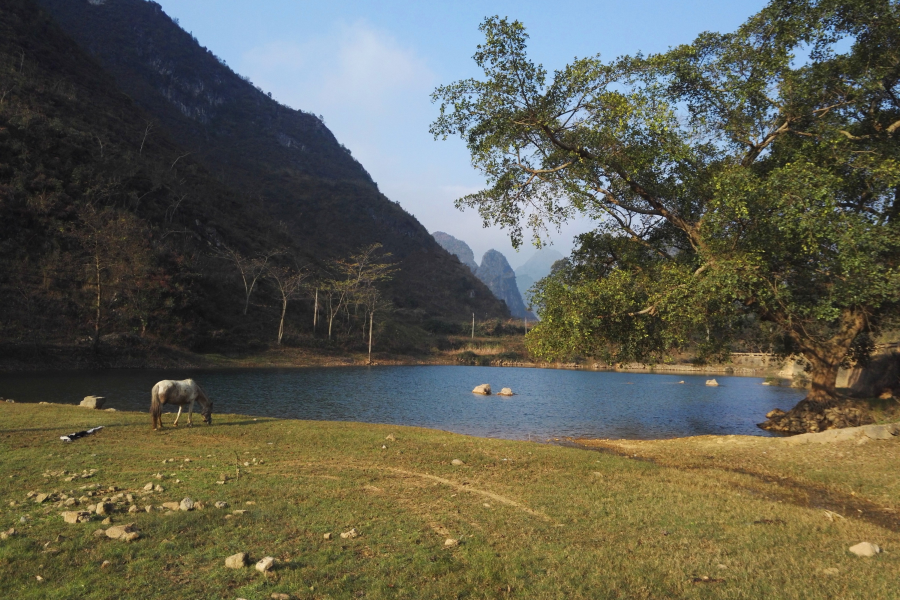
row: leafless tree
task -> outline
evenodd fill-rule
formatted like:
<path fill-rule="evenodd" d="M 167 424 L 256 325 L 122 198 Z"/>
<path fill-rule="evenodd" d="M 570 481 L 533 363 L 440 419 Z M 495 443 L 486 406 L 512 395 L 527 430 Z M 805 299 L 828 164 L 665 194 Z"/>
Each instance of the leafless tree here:
<path fill-rule="evenodd" d="M 281 345 L 284 332 L 284 324 L 286 312 L 289 301 L 301 293 L 304 281 L 310 273 L 305 269 L 285 267 L 270 267 L 268 270 L 268 277 L 274 282 L 276 287 L 280 293 L 282 302 L 282 307 L 277 337 L 277 345 Z"/>
<path fill-rule="evenodd" d="M 215 255 L 232 263 L 239 272 L 244 286 L 245 296 L 245 302 L 243 314 L 247 315 L 251 296 L 258 282 L 267 272 L 270 259 L 281 251 L 272 251 L 251 257 L 245 257 L 239 252 L 227 246 L 222 246 Z"/>

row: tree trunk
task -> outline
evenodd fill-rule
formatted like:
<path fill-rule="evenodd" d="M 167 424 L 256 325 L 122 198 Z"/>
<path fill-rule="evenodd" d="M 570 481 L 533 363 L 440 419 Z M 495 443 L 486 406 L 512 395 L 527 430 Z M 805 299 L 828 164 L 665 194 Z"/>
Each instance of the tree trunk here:
<path fill-rule="evenodd" d="M 369 329 L 368 352 L 368 364 L 371 364 L 372 340 L 372 334 L 374 315 L 374 311 L 371 311 L 369 318 Z"/>
<path fill-rule="evenodd" d="M 284 329 L 284 324 L 286 309 L 288 302 L 286 297 L 283 297 L 282 309 L 277 339 L 277 345 L 281 345 Z"/>
<path fill-rule="evenodd" d="M 95 254 L 96 288 L 96 309 L 94 329 L 94 334 L 92 342 L 93 348 L 96 352 L 99 346 L 102 309 L 102 276 L 99 255 Z"/>

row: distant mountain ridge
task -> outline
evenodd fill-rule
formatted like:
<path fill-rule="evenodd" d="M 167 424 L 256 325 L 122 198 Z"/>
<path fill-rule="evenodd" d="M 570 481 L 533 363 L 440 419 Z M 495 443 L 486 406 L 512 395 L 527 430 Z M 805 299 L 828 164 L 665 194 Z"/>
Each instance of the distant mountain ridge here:
<path fill-rule="evenodd" d="M 504 255 L 496 250 L 492 249 L 485 253 L 482 258 L 481 267 L 474 262 L 474 253 L 464 241 L 444 232 L 437 231 L 432 234 L 436 241 L 446 250 L 455 256 L 473 272 L 491 291 L 497 298 L 504 301 L 512 316 L 518 318 L 537 319 L 525 306 L 520 291 L 521 287 L 517 283 L 517 275 L 512 269 Z"/>
<path fill-rule="evenodd" d="M 536 282 L 550 274 L 552 267 L 554 263 L 565 258 L 561 253 L 551 248 L 544 248 L 540 249 L 527 261 L 515 270 L 517 284 L 521 295 L 527 306 L 530 305 L 530 295 L 528 291 Z"/>

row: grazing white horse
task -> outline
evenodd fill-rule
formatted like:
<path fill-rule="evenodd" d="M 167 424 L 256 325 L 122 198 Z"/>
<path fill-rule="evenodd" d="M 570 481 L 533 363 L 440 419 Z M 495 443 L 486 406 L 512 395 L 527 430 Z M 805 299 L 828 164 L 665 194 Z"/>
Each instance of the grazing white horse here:
<path fill-rule="evenodd" d="M 189 426 L 192 426 L 192 414 L 195 400 L 202 406 L 202 415 L 205 423 L 211 424 L 212 403 L 199 385 L 192 379 L 180 380 L 182 381 L 164 380 L 157 383 L 152 388 L 151 414 L 153 430 L 162 429 L 162 421 L 161 417 L 163 404 L 177 405 L 179 411 L 172 426 L 176 426 L 184 405 L 190 405 L 188 420 Z"/>

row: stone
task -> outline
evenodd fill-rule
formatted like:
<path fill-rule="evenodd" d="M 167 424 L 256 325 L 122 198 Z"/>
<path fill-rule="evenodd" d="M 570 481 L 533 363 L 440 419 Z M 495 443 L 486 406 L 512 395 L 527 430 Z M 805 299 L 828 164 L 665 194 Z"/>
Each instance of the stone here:
<path fill-rule="evenodd" d="M 121 541 L 130 542 L 134 541 L 140 538 L 140 533 L 136 531 L 131 531 L 133 532 L 128 532 L 123 535 L 119 538 Z"/>
<path fill-rule="evenodd" d="M 359 536 L 359 534 L 355 527 L 350 530 L 340 534 L 340 537 L 344 539 L 351 539 L 355 538 Z"/>
<path fill-rule="evenodd" d="M 134 525 L 132 524 L 126 524 L 124 525 L 119 525 L 110 527 L 105 530 L 105 534 L 108 538 L 113 539 L 117 539 L 121 538 L 127 534 L 135 532 Z"/>
<path fill-rule="evenodd" d="M 159 484 L 155 484 L 157 485 L 154 485 L 153 490 L 155 492 L 161 493 L 165 491 L 165 489 L 161 486 Z"/>
<path fill-rule="evenodd" d="M 108 517 L 102 520 L 104 521 L 100 522 L 105 525 L 109 525 L 112 524 L 112 521 L 110 517 Z"/>
<path fill-rule="evenodd" d="M 230 556 L 225 559 L 225 567 L 233 569 L 240 569 L 245 567 L 248 565 L 249 561 L 247 553 L 242 552 Z"/>
<path fill-rule="evenodd" d="M 451 538 L 447 538 L 444 543 L 444 547 L 449 548 L 457 547 L 459 544 L 459 540 Z"/>
<path fill-rule="evenodd" d="M 78 500 L 75 498 L 69 498 L 64 501 L 64 506 L 70 507 L 78 504 Z"/>
<path fill-rule="evenodd" d="M 465 464 L 462 460 L 458 459 L 453 459 L 451 462 L 452 465 L 457 466 L 462 466 Z"/>
<path fill-rule="evenodd" d="M 93 537 L 104 537 L 105 535 L 105 530 L 101 528 L 98 528 L 92 533 Z"/>
<path fill-rule="evenodd" d="M 326 540 L 330 540 L 333 539 L 333 534 L 330 532 L 328 532 L 323 534 L 323 538 Z"/>
<path fill-rule="evenodd" d="M 43 503 L 44 502 L 48 499 L 50 498 L 50 494 L 44 493 L 40 493 L 35 496 L 35 502 L 39 504 Z"/>
<path fill-rule="evenodd" d="M 101 409 L 106 401 L 106 397 L 96 396 L 86 396 L 80 403 L 79 405 L 86 408 L 95 409 Z"/>
<path fill-rule="evenodd" d="M 472 391 L 472 393 L 484 395 L 491 395 L 491 388 L 489 384 L 482 384 L 475 387 Z"/>
<path fill-rule="evenodd" d="M 291 596 L 285 593 L 280 593 L 276 592 L 276 593 L 271 594 L 270 598 L 273 600 L 290 600 Z"/>
<path fill-rule="evenodd" d="M 62 513 L 65 522 L 71 524 L 75 524 L 85 522 L 90 520 L 91 513 L 84 511 L 67 511 Z"/>
<path fill-rule="evenodd" d="M 275 561 L 274 557 L 265 557 L 256 563 L 255 567 L 257 571 L 264 573 L 269 572 L 273 568 Z"/>
<path fill-rule="evenodd" d="M 178 502 L 165 502 L 161 504 L 164 509 L 175 511 L 180 509 L 181 504 Z"/>
<path fill-rule="evenodd" d="M 112 563 L 108 560 L 105 560 L 101 563 L 100 568 L 102 569 L 111 566 Z"/>
<path fill-rule="evenodd" d="M 0 532 L 0 540 L 5 540 L 16 535 L 18 533 L 16 529 L 12 528 L 8 530 L 3 532 Z"/>
<path fill-rule="evenodd" d="M 867 542 L 862 542 L 849 548 L 849 551 L 854 554 L 861 557 L 871 557 L 876 555 L 882 551 L 880 547 L 874 544 Z"/>
<path fill-rule="evenodd" d="M 514 394 L 511 389 L 512 388 L 505 387 L 504 388 L 503 387 L 499 393 L 498 391 L 498 395 L 503 396 L 513 396 Z"/>
<path fill-rule="evenodd" d="M 153 509 L 154 508 L 150 505 L 145 505 L 143 508 L 144 511 L 148 513 L 151 513 Z"/>
<path fill-rule="evenodd" d="M 237 510 L 233 510 L 232 513 L 234 515 L 239 516 L 243 515 L 249 511 L 246 510 L 241 509 Z"/>
<path fill-rule="evenodd" d="M 113 509 L 113 505 L 109 503 L 105 502 L 101 502 L 96 505 L 95 509 L 95 513 L 99 516 L 105 516 L 111 513 Z"/>
<path fill-rule="evenodd" d="M 830 567 L 832 568 L 826 568 L 822 570 L 822 573 L 826 575 L 832 576 L 840 574 L 839 573 L 839 569 L 834 567 Z"/>
<path fill-rule="evenodd" d="M 154 485 L 151 481 L 151 483 L 147 483 L 144 487 L 143 485 L 143 490 L 147 491 L 151 491 L 154 489 Z"/>
<path fill-rule="evenodd" d="M 785 415 L 786 414 L 783 410 L 776 408 L 766 413 L 766 418 L 769 419 L 776 417 L 780 417 Z"/>
<path fill-rule="evenodd" d="M 194 509 L 195 505 L 194 501 L 191 498 L 187 497 L 181 501 L 179 505 L 179 509 L 183 511 L 190 511 Z"/>
<path fill-rule="evenodd" d="M 129 506 L 128 513 L 135 513 L 139 512 L 139 508 L 135 505 Z"/>
<path fill-rule="evenodd" d="M 228 507 L 228 503 L 223 501 L 219 501 L 215 502 L 214 506 L 219 509 L 227 508 Z"/>
<path fill-rule="evenodd" d="M 711 379 L 706 381 L 706 385 L 709 386 L 719 386 L 719 384 L 716 379 Z"/>
<path fill-rule="evenodd" d="M 385 439 L 388 441 L 392 441 L 393 442 L 397 440 L 393 434 L 388 434 Z"/>
<path fill-rule="evenodd" d="M 862 427 L 864 435 L 870 439 L 877 440 L 888 440 L 900 435 L 900 423 L 891 423 L 893 424 L 881 425 L 870 425 Z"/>

